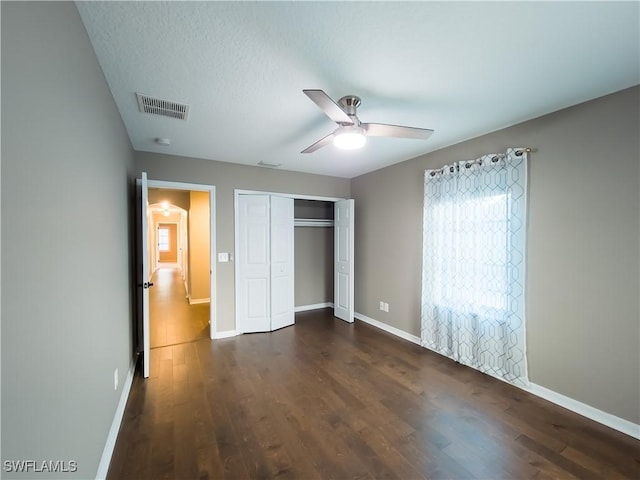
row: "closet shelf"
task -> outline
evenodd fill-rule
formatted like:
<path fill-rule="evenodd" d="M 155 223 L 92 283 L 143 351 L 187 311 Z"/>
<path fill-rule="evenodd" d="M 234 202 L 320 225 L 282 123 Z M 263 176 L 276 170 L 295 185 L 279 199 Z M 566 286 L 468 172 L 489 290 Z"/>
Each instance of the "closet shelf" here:
<path fill-rule="evenodd" d="M 334 220 L 330 219 L 324 219 L 302 218 L 294 218 L 294 227 L 302 226 L 307 227 L 334 227 Z"/>

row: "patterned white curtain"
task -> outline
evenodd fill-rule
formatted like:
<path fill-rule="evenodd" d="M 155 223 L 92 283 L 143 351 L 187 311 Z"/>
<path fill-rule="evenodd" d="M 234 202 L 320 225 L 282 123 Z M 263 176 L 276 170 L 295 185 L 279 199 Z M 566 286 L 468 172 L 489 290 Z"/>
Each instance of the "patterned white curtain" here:
<path fill-rule="evenodd" d="M 502 154 L 492 154 L 425 172 L 421 342 L 423 346 L 488 374 L 522 386 L 528 385 L 525 343 L 525 265 L 527 174 L 527 154 L 524 148 L 513 148 Z"/>

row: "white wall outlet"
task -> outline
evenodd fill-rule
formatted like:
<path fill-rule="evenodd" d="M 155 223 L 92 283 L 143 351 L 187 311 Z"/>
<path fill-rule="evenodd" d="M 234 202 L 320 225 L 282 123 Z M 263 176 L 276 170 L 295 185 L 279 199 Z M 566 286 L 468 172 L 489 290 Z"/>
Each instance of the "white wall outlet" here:
<path fill-rule="evenodd" d="M 222 263 L 229 262 L 230 259 L 229 258 L 230 254 L 227 252 L 220 252 L 222 253 L 218 253 L 218 262 Z"/>
<path fill-rule="evenodd" d="M 389 305 L 390 304 L 386 303 L 384 305 L 384 310 L 385 312 L 389 312 Z"/>
<path fill-rule="evenodd" d="M 384 302 L 380 301 L 379 309 L 382 311 L 384 311 L 384 304 L 385 306 Z"/>
<path fill-rule="evenodd" d="M 116 390 L 118 389 L 119 381 L 119 374 L 118 369 L 117 367 L 114 371 L 114 390 Z"/>

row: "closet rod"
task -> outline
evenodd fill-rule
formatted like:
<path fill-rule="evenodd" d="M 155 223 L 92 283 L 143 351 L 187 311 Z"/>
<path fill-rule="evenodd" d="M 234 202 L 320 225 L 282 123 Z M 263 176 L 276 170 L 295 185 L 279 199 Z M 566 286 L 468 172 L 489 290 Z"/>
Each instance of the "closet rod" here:
<path fill-rule="evenodd" d="M 294 226 L 319 227 L 333 227 L 335 222 L 331 219 L 322 219 L 300 218 L 294 218 Z"/>

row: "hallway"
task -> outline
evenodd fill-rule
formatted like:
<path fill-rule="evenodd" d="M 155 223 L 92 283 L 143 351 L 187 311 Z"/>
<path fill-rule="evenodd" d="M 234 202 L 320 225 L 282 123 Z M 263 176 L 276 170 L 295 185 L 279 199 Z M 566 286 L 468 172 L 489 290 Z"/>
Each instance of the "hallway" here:
<path fill-rule="evenodd" d="M 209 338 L 210 304 L 202 304 L 190 305 L 188 300 L 180 270 L 175 267 L 166 267 L 161 266 L 154 274 L 152 278 L 154 285 L 150 290 L 150 347 L 155 348 Z"/>

